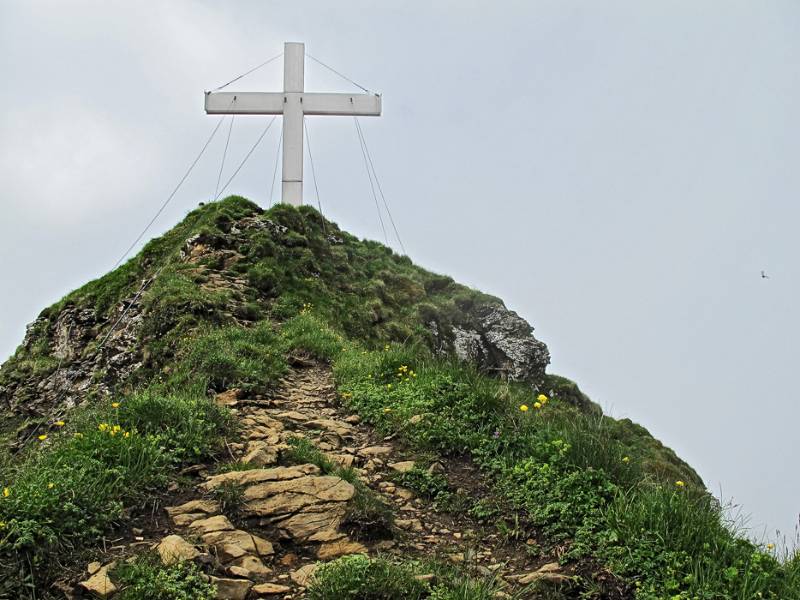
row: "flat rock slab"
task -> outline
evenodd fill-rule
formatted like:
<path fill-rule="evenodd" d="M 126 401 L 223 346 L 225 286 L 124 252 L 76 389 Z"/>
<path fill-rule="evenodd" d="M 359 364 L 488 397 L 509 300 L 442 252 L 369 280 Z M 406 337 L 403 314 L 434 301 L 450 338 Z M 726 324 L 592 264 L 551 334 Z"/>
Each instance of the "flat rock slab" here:
<path fill-rule="evenodd" d="M 276 442 L 272 442 L 257 440 L 248 442 L 245 456 L 241 459 L 243 463 L 251 464 L 262 467 L 270 466 L 276 464 L 278 460 L 278 454 L 279 448 Z"/>
<path fill-rule="evenodd" d="M 237 559 L 227 566 L 228 572 L 232 575 L 252 580 L 263 580 L 272 573 L 271 569 L 264 565 L 260 558 L 250 555 L 246 555 Z"/>
<path fill-rule="evenodd" d="M 285 594 L 292 590 L 289 586 L 272 583 L 265 583 L 256 585 L 252 589 L 252 593 L 258 596 L 268 596 L 272 595 Z"/>
<path fill-rule="evenodd" d="M 336 476 L 308 476 L 295 479 L 262 483 L 248 488 L 244 491 L 244 498 L 249 501 L 262 500 L 259 515 L 280 514 L 294 512 L 299 508 L 309 503 L 330 502 L 347 502 L 355 495 L 355 489 L 350 483 Z M 245 505 L 252 510 L 253 502 L 249 502 Z"/>
<path fill-rule="evenodd" d="M 196 520 L 189 524 L 188 528 L 191 530 L 200 534 L 204 534 L 222 531 L 229 531 L 235 528 L 225 515 L 217 515 L 208 518 Z"/>
<path fill-rule="evenodd" d="M 191 513 L 198 513 L 215 514 L 219 512 L 220 508 L 219 504 L 211 500 L 192 500 L 181 505 L 172 507 L 164 508 L 170 517 L 174 519 L 176 516 Z"/>
<path fill-rule="evenodd" d="M 206 491 L 210 491 L 224 484 L 228 483 L 245 486 L 268 481 L 275 481 L 291 479 L 319 473 L 319 468 L 315 465 L 309 464 L 286 467 L 278 467 L 266 469 L 255 469 L 240 471 L 232 471 L 209 477 L 200 487 Z"/>
<path fill-rule="evenodd" d="M 362 456 L 369 457 L 385 456 L 391 454 L 393 450 L 392 446 L 384 445 L 382 446 L 372 446 L 364 448 L 358 450 L 358 454 Z"/>
<path fill-rule="evenodd" d="M 345 422 L 329 419 L 314 419 L 316 420 L 307 421 L 304 426 L 307 428 L 322 429 L 333 432 L 342 437 L 352 437 L 353 433 L 353 426 Z"/>

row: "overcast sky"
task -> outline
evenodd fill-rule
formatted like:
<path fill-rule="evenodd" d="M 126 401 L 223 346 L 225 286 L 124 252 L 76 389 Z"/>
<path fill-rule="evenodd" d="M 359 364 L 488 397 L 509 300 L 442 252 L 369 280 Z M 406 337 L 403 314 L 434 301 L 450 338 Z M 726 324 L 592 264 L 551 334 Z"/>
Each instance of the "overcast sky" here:
<path fill-rule="evenodd" d="M 309 53 L 383 96 L 384 116 L 361 120 L 369 146 L 406 249 L 415 262 L 501 297 L 532 324 L 553 355 L 552 371 L 572 378 L 611 414 L 637 420 L 698 469 L 711 490 L 741 505 L 758 531 L 793 533 L 800 507 L 797 428 L 798 291 L 800 152 L 800 2 L 704 1 L 338 2 L 156 2 L 0 0 L 0 357 L 11 354 L 39 310 L 111 268 L 178 181 L 218 120 L 203 113 L 203 93 L 282 51 L 283 41 L 305 41 Z M 324 213 L 356 236 L 383 238 L 351 118 L 311 117 L 308 125 Z M 193 175 L 158 221 L 151 234 L 163 232 L 214 191 L 224 143 L 224 127 Z M 279 130 L 273 127 L 229 189 L 268 206 Z M 265 116 L 236 119 L 225 173 L 230 173 L 265 126 Z M 282 61 L 276 61 L 228 89 L 280 91 Z M 358 91 L 311 61 L 306 68 L 307 91 Z M 307 164 L 306 199 L 315 201 Z"/>

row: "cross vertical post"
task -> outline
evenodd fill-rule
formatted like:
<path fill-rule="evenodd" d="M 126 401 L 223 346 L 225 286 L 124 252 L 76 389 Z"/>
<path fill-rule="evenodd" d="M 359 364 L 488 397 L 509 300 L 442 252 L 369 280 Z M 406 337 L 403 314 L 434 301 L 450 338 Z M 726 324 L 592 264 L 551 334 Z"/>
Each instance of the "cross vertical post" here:
<path fill-rule="evenodd" d="M 282 201 L 297 206 L 302 205 L 303 193 L 303 116 L 302 95 L 304 91 L 304 60 L 305 56 L 304 43 L 286 42 L 284 52 L 284 101 L 282 181 Z"/>

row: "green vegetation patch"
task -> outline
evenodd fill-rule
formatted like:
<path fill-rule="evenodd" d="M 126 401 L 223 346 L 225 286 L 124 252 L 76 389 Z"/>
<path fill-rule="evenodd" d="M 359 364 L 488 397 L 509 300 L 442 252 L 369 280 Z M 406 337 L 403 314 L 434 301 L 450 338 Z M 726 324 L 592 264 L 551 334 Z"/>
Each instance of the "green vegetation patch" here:
<path fill-rule="evenodd" d="M 150 554 L 144 554 L 129 562 L 121 562 L 110 575 L 122 590 L 114 597 L 123 600 L 214 600 L 217 596 L 216 589 L 196 566 L 189 562 L 182 562 L 169 566 L 162 565 L 157 556 Z"/>
<path fill-rule="evenodd" d="M 414 561 L 396 562 L 383 558 L 369 558 L 363 555 L 350 555 L 322 565 L 315 572 L 308 590 L 308 600 L 492 600 L 501 589 L 494 579 L 476 580 L 466 576 L 456 568 L 431 561 L 420 562 Z"/>
<path fill-rule="evenodd" d="M 174 393 L 165 395 L 154 388 L 100 406 L 73 410 L 67 422 L 59 421 L 35 439 L 36 447 L 30 450 L 23 460 L 8 465 L 1 475 L 0 512 L 0 580 L 9 572 L 22 572 L 35 581 L 46 581 L 54 564 L 50 559 L 94 542 L 122 518 L 124 508 L 148 500 L 186 462 L 206 459 L 216 452 L 231 423 L 229 417 L 206 398 Z"/>

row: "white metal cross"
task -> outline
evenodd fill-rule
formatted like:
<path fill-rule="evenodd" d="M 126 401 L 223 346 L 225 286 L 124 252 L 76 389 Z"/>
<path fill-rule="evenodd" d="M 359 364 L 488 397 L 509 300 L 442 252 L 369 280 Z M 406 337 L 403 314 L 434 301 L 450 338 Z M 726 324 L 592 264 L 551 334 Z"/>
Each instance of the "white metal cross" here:
<path fill-rule="evenodd" d="M 302 204 L 303 198 L 302 184 L 303 180 L 303 115 L 381 116 L 381 97 L 377 94 L 309 93 L 304 91 L 304 64 L 305 52 L 303 43 L 286 42 L 284 52 L 284 92 L 205 92 L 205 110 L 207 114 L 283 115 L 282 202 L 297 206 Z"/>

